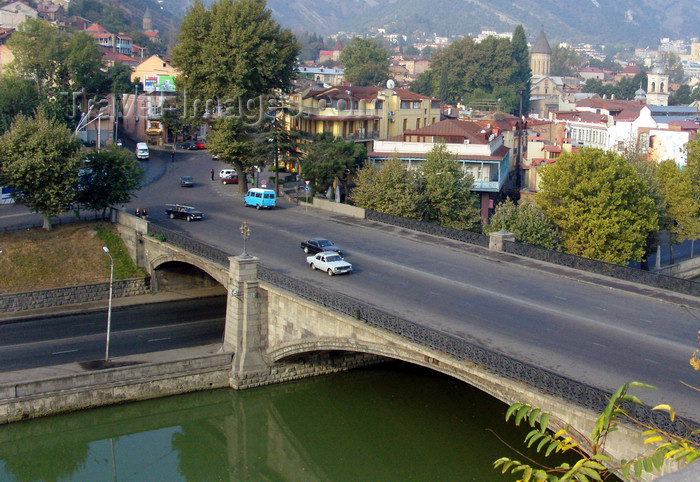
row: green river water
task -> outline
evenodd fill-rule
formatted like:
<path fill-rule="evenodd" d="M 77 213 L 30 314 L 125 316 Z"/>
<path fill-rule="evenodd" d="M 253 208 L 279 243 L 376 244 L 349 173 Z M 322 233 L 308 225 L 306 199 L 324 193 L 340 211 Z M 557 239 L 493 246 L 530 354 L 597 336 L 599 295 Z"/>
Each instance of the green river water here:
<path fill-rule="evenodd" d="M 492 462 L 503 455 L 524 459 L 509 448 L 509 444 L 521 450 L 525 430 L 504 421 L 505 405 L 469 385 L 426 369 L 394 362 L 354 371 L 243 391 L 223 389 L 122 405 L 0 426 L 0 481 L 204 481 L 237 480 L 300 481 L 384 481 L 515 480 L 492 469 Z"/>

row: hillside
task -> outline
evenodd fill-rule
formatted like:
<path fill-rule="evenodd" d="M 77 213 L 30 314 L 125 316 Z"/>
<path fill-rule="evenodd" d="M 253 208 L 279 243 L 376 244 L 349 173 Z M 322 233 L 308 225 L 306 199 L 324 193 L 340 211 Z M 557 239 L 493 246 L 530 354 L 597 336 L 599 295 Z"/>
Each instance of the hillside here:
<path fill-rule="evenodd" d="M 529 37 L 534 40 L 542 24 L 551 42 L 627 43 L 637 46 L 657 46 L 659 37 L 686 38 L 698 35 L 697 27 L 700 23 L 700 11 L 697 0 L 675 0 L 671 2 L 655 2 L 651 0 L 520 0 L 516 2 L 508 0 L 437 0 L 431 2 L 417 0 L 268 0 L 268 7 L 272 9 L 277 20 L 284 26 L 294 30 L 301 29 L 326 35 L 340 31 L 366 32 L 373 28 L 385 28 L 389 31 L 408 33 L 416 32 L 435 33 L 442 36 L 472 34 L 487 30 L 512 32 L 516 25 L 523 24 Z"/>

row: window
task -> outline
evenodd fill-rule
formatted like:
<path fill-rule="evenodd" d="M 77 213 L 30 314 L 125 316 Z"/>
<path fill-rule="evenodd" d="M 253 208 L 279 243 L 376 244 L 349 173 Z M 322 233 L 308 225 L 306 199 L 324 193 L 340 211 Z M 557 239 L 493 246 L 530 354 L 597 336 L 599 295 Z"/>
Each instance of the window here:
<path fill-rule="evenodd" d="M 416 119 L 416 129 L 420 128 L 421 122 L 421 120 L 420 119 Z"/>
<path fill-rule="evenodd" d="M 407 119 L 404 119 L 403 122 L 403 129 L 404 131 L 407 130 Z"/>

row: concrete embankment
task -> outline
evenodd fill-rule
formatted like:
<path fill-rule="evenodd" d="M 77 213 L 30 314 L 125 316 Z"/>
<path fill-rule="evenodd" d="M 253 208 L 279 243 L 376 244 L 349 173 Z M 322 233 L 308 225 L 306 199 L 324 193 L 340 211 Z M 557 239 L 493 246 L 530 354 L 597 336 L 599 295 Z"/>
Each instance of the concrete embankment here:
<path fill-rule="evenodd" d="M 114 358 L 106 366 L 102 360 L 43 367 L 34 369 L 0 373 L 0 423 L 8 423 L 25 419 L 131 401 L 137 401 L 201 390 L 228 387 L 233 354 L 221 352 L 221 343 L 211 345 Z M 21 322 L 50 314 L 63 315 L 93 311 L 106 310 L 106 301 L 0 314 L 0 323 Z M 165 293 L 137 296 L 115 300 L 115 309 L 136 304 L 145 304 L 220 295 L 220 290 L 203 289 L 180 293 Z"/>

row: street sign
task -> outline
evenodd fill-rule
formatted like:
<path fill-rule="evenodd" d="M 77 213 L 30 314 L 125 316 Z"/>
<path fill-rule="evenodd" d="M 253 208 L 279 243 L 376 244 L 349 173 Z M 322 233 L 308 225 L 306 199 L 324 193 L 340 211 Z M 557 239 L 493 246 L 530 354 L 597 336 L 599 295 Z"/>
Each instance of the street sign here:
<path fill-rule="evenodd" d="M 309 191 L 310 189 L 308 185 L 306 186 L 305 187 L 305 191 Z"/>
<path fill-rule="evenodd" d="M 310 185 L 310 180 L 305 180 L 305 183 L 307 187 Z"/>

